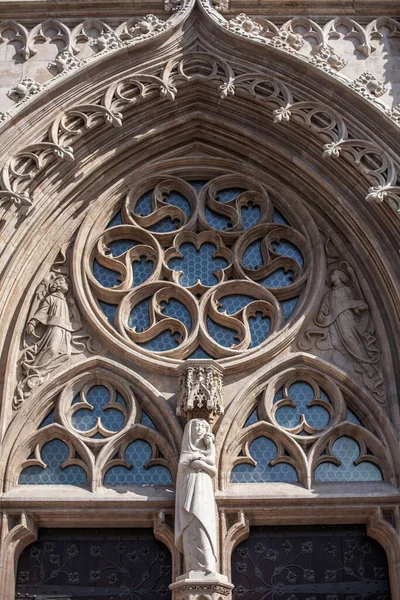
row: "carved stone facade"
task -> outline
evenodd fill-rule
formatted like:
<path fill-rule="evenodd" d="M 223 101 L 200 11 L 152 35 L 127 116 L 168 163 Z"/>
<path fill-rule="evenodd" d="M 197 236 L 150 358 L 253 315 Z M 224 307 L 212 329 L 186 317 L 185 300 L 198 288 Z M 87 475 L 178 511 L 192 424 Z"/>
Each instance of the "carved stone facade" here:
<path fill-rule="evenodd" d="M 103 527 L 150 530 L 171 556 L 166 561 L 160 553 L 155 571 L 147 552 L 110 544 L 108 552 L 118 554 L 112 575 L 95 566 L 85 575 L 86 595 L 101 587 L 106 596 L 133 598 L 135 584 L 128 569 L 144 569 L 143 582 L 154 575 L 154 597 L 182 600 L 250 600 L 252 586 L 232 588 L 252 563 L 261 582 L 263 558 L 273 564 L 279 550 L 258 544 L 239 546 L 261 527 L 365 526 L 356 535 L 373 538 L 387 553 L 388 575 L 379 566 L 369 587 L 383 600 L 400 600 L 400 412 L 399 408 L 400 304 L 399 258 L 400 208 L 400 9 L 396 0 L 353 2 L 350 12 L 342 2 L 249 2 L 245 0 L 161 0 L 150 3 L 22 0 L 18 3 L 0 2 L 0 139 L 0 307 L 1 480 L 0 597 L 75 597 L 83 580 L 77 565 L 64 573 L 60 556 L 40 532 L 81 528 L 82 544 L 96 566 L 98 545 L 85 547 L 84 531 Z M 310 598 L 337 600 L 336 575 L 326 574 L 326 598 L 306 564 L 303 586 Z M 282 582 L 270 583 L 273 596 L 296 600 L 298 577 L 291 566 Z M 181 543 L 179 505 L 198 519 L 184 527 L 187 540 Z M 204 432 L 191 447 L 184 433 L 200 422 Z M 356 577 L 348 556 L 341 567 L 346 577 Z M 293 545 L 289 540 L 277 564 L 283 565 Z M 66 554 L 68 565 L 76 565 L 77 547 Z M 193 463 L 182 475 L 185 452 Z"/>

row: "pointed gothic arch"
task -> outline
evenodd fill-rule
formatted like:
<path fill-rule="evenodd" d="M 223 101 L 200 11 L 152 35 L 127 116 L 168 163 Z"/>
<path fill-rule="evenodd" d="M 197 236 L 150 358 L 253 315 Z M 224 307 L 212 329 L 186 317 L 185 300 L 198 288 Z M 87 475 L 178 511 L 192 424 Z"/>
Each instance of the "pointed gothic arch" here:
<path fill-rule="evenodd" d="M 216 22 L 215 11 L 191 8 L 189 2 L 161 34 L 105 55 L 52 85 L 20 109 L 0 134 L 9 155 L 4 165 L 0 195 L 3 204 L 0 267 L 3 273 L 2 306 L 9 323 L 1 333 L 3 374 L 2 407 L 3 455 L 11 460 L 4 481 L 7 494 L 14 488 L 23 450 L 32 439 L 55 394 L 81 373 L 107 371 L 111 376 L 125 378 L 141 398 L 171 448 L 167 460 L 177 459 L 182 426 L 174 415 L 182 356 L 153 356 L 128 347 L 94 311 L 82 258 L 90 231 L 101 234 L 129 189 L 152 190 L 152 178 L 163 175 L 187 180 L 241 174 L 265 186 L 278 208 L 307 230 L 313 244 L 309 259 L 313 269 L 307 295 L 298 304 L 298 317 L 287 325 L 286 332 L 269 353 L 264 349 L 242 357 L 218 356 L 225 377 L 229 406 L 216 427 L 222 467 L 217 499 L 222 512 L 231 505 L 224 488 L 234 456 L 226 451 L 238 435 L 239 421 L 262 389 L 284 369 L 316 371 L 342 389 L 365 425 L 365 454 L 370 449 L 385 466 L 383 487 L 376 491 L 377 502 L 389 505 L 399 478 L 396 430 L 400 421 L 394 367 L 398 359 L 398 277 L 396 271 L 398 223 L 393 208 L 398 200 L 398 130 L 389 117 L 338 79 L 280 49 L 233 33 Z M 386 402 L 377 391 L 348 375 L 342 364 L 335 368 L 327 358 L 315 356 L 313 347 L 299 349 L 296 338 L 311 331 L 323 296 L 328 290 L 325 248 L 331 239 L 342 259 L 356 271 L 358 290 L 371 315 L 380 349 Z M 12 407 L 19 378 L 18 367 L 35 290 L 59 260 L 67 245 L 75 246 L 70 264 L 72 291 L 85 326 L 83 335 L 103 344 L 102 350 L 84 353 L 75 361 L 67 364 Z M 382 541 L 386 532 L 394 538 L 386 544 L 393 573 L 398 550 L 392 528 L 380 513 L 377 526 L 370 508 L 363 506 L 361 517 Z M 123 442 L 123 453 L 116 458 L 114 446 L 102 454 L 96 485 L 101 487 L 108 459 L 123 462 L 126 446 L 137 438 L 128 430 L 117 440 Z M 341 435 L 357 435 L 357 425 L 338 426 Z M 304 463 L 300 479 L 305 488 L 313 483 Z M 148 434 L 155 461 L 159 434 Z M 170 528 L 163 523 L 161 535 L 172 545 Z M 155 519 L 157 502 L 140 522 Z M 246 368 L 242 391 L 233 393 Z M 232 525 L 243 536 L 245 514 L 240 524 Z M 262 518 L 257 510 L 249 513 L 254 523 Z M 256 433 L 275 432 L 271 423 Z M 27 544 L 33 537 L 32 526 L 25 535 Z M 172 498 L 165 503 L 171 517 Z M 237 508 L 233 500 L 228 522 Z M 176 574 L 179 570 L 179 557 L 174 556 Z M 236 539 L 231 528 L 226 535 Z M 12 505 L 12 492 L 6 499 Z M 290 442 L 284 450 L 290 454 Z"/>

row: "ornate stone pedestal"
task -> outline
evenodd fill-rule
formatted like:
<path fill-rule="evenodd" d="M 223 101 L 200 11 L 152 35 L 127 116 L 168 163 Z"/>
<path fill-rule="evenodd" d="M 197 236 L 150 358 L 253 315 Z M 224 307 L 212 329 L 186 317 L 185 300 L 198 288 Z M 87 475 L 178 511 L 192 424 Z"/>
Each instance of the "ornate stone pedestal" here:
<path fill-rule="evenodd" d="M 231 597 L 231 592 L 234 586 L 229 582 L 227 577 L 218 573 L 211 573 L 206 575 L 201 571 L 192 571 L 177 578 L 176 582 L 172 583 L 169 587 L 173 595 L 173 600 L 229 600 Z"/>

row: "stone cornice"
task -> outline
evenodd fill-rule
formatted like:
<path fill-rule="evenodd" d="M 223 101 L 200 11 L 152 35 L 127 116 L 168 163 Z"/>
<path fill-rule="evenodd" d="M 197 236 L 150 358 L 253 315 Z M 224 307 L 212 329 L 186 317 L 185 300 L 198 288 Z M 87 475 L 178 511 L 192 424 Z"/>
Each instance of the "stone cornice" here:
<path fill-rule="evenodd" d="M 82 0 L 55 0 L 51 2 L 31 0 L 1 0 L 0 7 L 2 18 L 6 19 L 42 19 L 51 17 L 62 18 L 68 17 L 83 18 L 95 14 L 97 18 L 112 17 L 121 17 L 126 18 L 134 16 L 144 15 L 150 12 L 157 14 L 165 13 L 164 8 L 164 1 L 156 0 L 150 3 L 138 0 L 121 0 L 111 3 L 107 0 L 93 0 L 89 2 Z M 230 0 L 229 14 L 235 15 L 244 12 L 261 15 L 277 16 L 285 20 L 297 15 L 305 15 L 315 17 L 330 17 L 334 15 L 345 15 L 354 17 L 371 18 L 377 15 L 393 17 L 400 17 L 400 6 L 398 0 L 348 0 L 344 1 L 334 0 L 323 3 L 318 0 L 288 0 L 284 3 L 280 0 L 274 0 L 258 2 L 254 0 Z"/>

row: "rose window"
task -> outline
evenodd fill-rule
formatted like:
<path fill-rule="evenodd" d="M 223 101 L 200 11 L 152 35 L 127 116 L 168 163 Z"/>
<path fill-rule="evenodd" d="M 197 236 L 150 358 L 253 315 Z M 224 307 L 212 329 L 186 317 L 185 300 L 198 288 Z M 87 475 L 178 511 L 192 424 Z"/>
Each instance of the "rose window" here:
<path fill-rule="evenodd" d="M 270 347 L 295 320 L 300 304 L 305 304 L 307 292 L 311 289 L 312 263 L 318 253 L 313 251 L 312 246 L 319 243 L 317 231 L 314 240 L 292 207 L 285 216 L 283 207 L 276 208 L 265 188 L 253 180 L 237 175 L 224 175 L 208 181 L 185 181 L 177 177 L 159 176 L 130 190 L 120 204 L 109 210 L 109 218 L 101 214 L 84 243 L 83 262 L 90 292 L 90 305 L 110 334 L 141 354 L 158 353 L 161 357 L 182 359 L 207 357 L 221 360 Z"/>

